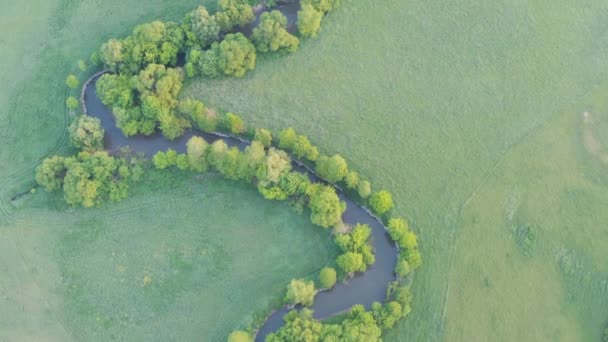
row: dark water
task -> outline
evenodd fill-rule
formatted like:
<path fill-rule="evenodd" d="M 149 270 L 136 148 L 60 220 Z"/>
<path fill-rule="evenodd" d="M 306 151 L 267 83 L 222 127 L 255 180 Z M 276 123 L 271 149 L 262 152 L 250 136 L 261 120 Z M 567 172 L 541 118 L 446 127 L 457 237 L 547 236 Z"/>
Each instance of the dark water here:
<path fill-rule="evenodd" d="M 376 262 L 366 272 L 356 275 L 345 283 L 336 285 L 332 290 L 320 292 L 316 295 L 313 307 L 315 318 L 322 320 L 343 312 L 357 304 L 361 304 L 369 309 L 374 301 L 384 302 L 387 287 L 389 283 L 395 280 L 393 270 L 397 260 L 398 251 L 386 232 L 382 222 L 356 203 L 347 198 L 340 189 L 336 189 L 339 196 L 347 205 L 346 211 L 343 215 L 343 222 L 353 225 L 359 223 L 368 224 L 372 230 L 372 243 L 375 252 Z M 150 136 L 141 136 L 125 137 L 116 126 L 115 121 L 110 109 L 106 107 L 96 95 L 96 82 L 99 76 L 91 81 L 85 90 L 84 100 L 89 115 L 99 118 L 105 130 L 104 147 L 110 151 L 116 151 L 124 147 L 129 147 L 133 152 L 141 153 L 150 158 L 158 151 L 165 151 L 170 148 L 180 152 L 186 152 L 186 142 L 194 135 L 201 136 L 210 143 L 219 139 L 224 139 L 229 146 L 236 146 L 243 149 L 248 145 L 247 141 L 231 137 L 191 130 L 187 131 L 183 136 L 170 141 L 158 133 Z M 256 341 L 263 341 L 268 334 L 277 330 L 283 325 L 283 317 L 289 310 L 285 308 L 281 308 L 268 317 L 256 336 Z M 288 17 L 288 29 L 293 33 L 297 28 L 295 24 L 299 7 L 299 2 L 277 6 Z M 312 172 L 294 161 L 293 166 L 294 171 L 305 173 L 314 181 L 322 181 Z M 256 22 L 240 30 L 245 34 L 249 34 L 258 21 L 262 11 L 256 13 Z"/>

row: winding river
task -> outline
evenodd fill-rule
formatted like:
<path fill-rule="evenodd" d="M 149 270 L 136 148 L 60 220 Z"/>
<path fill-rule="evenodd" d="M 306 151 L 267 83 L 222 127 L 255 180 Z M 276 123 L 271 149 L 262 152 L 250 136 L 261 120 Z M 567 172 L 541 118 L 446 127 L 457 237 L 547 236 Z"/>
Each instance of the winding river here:
<path fill-rule="evenodd" d="M 343 216 L 343 222 L 352 225 L 359 223 L 368 224 L 372 230 L 372 243 L 375 253 L 376 261 L 366 272 L 357 274 L 346 282 L 337 284 L 332 290 L 317 292 L 313 306 L 314 317 L 320 320 L 326 319 L 346 311 L 354 305 L 361 304 L 369 309 L 374 301 L 384 302 L 388 284 L 396 279 L 393 272 L 398 256 L 398 250 L 388 235 L 384 226 L 381 221 L 367 210 L 345 196 L 341 189 L 335 188 L 342 201 L 346 202 L 347 208 Z M 210 143 L 219 139 L 225 140 L 228 145 L 243 149 L 250 143 L 246 140 L 221 134 L 208 133 L 192 130 L 187 131 L 184 135 L 174 140 L 168 140 L 159 133 L 149 136 L 141 136 L 125 137 L 116 126 L 112 112 L 101 102 L 96 93 L 96 83 L 99 75 L 84 84 L 83 95 L 83 101 L 88 115 L 99 118 L 105 131 L 104 148 L 111 152 L 127 146 L 133 151 L 142 153 L 148 157 L 152 157 L 157 151 L 164 151 L 170 148 L 180 152 L 186 152 L 186 142 L 194 135 L 201 136 Z M 283 316 L 290 310 L 285 306 L 269 315 L 256 336 L 256 341 L 263 341 L 268 334 L 277 330 L 283 325 Z M 288 4 L 277 8 L 285 13 L 293 30 L 295 15 L 300 4 Z M 307 174 L 312 181 L 323 182 L 315 173 L 298 162 L 293 161 L 293 170 Z M 250 27 L 242 29 L 244 33 L 250 32 Z M 255 11 L 258 18 L 262 11 Z"/>

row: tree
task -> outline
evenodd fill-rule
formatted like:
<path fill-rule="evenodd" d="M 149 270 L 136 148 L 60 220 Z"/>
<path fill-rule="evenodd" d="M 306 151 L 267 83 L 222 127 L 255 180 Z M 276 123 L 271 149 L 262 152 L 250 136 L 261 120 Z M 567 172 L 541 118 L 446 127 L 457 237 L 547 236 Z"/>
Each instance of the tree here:
<path fill-rule="evenodd" d="M 73 110 L 77 109 L 79 106 L 79 102 L 75 97 L 71 96 L 69 96 L 66 100 L 66 105 L 68 109 Z"/>
<path fill-rule="evenodd" d="M 101 121 L 97 118 L 83 115 L 72 122 L 68 129 L 71 144 L 77 148 L 85 150 L 95 150 L 103 148 L 104 130 L 101 126 Z"/>
<path fill-rule="evenodd" d="M 197 100 L 191 99 L 187 99 L 179 102 L 178 109 L 179 114 L 185 117 L 189 117 L 193 121 L 195 126 L 199 129 L 204 132 L 211 132 L 215 130 L 217 126 L 217 118 L 215 114 L 207 110 L 203 102 Z"/>
<path fill-rule="evenodd" d="M 302 0 L 301 2 L 302 6 L 309 5 L 313 6 L 316 10 L 322 12 L 322 13 L 326 13 L 337 8 L 340 4 L 340 0 Z"/>
<path fill-rule="evenodd" d="M 241 154 L 238 163 L 238 178 L 243 180 L 250 181 L 256 176 L 258 170 L 265 161 L 266 159 L 266 152 L 263 145 L 258 141 L 253 140 L 245 150 L 245 152 Z"/>
<path fill-rule="evenodd" d="M 242 77 L 249 71 L 255 69 L 256 59 L 256 50 L 252 43 L 241 33 L 237 33 L 235 34 L 228 34 L 219 45 L 218 50 L 218 63 L 219 69 L 226 75 L 236 77 Z"/>
<path fill-rule="evenodd" d="M 349 171 L 344 180 L 348 189 L 356 189 L 359 185 L 360 182 L 359 175 L 356 171 Z"/>
<path fill-rule="evenodd" d="M 190 168 L 194 171 L 201 172 L 206 171 L 208 168 L 207 156 L 208 144 L 203 137 L 196 136 L 192 136 L 188 141 L 186 145 L 187 147 L 187 155 Z"/>
<path fill-rule="evenodd" d="M 207 9 L 203 6 L 199 6 L 199 7 L 187 14 L 184 20 L 184 22 L 194 34 L 196 38 L 196 45 L 199 47 L 205 47 L 218 40 L 219 38 L 220 27 L 214 16 L 209 15 Z"/>
<path fill-rule="evenodd" d="M 320 271 L 319 278 L 319 283 L 321 288 L 327 289 L 332 288 L 335 284 L 337 279 L 336 270 L 330 267 L 325 267 Z"/>
<path fill-rule="evenodd" d="M 408 262 L 410 265 L 411 269 L 415 270 L 416 269 L 420 267 L 422 263 L 422 257 L 420 252 L 418 248 L 414 248 L 416 249 L 411 249 L 406 251 L 405 254 L 405 258 Z"/>
<path fill-rule="evenodd" d="M 124 58 L 122 52 L 122 42 L 115 39 L 111 39 L 102 45 L 99 52 L 99 58 L 109 69 L 113 71 L 117 71 L 119 66 L 123 61 Z"/>
<path fill-rule="evenodd" d="M 313 342 L 319 341 L 322 333 L 326 325 L 319 322 L 313 318 L 313 312 L 307 308 L 303 308 L 301 311 L 293 310 L 286 314 L 284 317 L 285 324 L 277 331 L 268 335 L 266 338 L 266 342 L 281 342 L 290 341 Z"/>
<path fill-rule="evenodd" d="M 263 129 L 258 128 L 255 132 L 254 140 L 260 142 L 266 148 L 270 147 L 272 143 L 272 136 L 271 132 L 265 129 Z"/>
<path fill-rule="evenodd" d="M 379 342 L 382 331 L 378 326 L 371 312 L 366 312 L 364 307 L 361 305 L 354 305 L 346 319 L 341 324 L 343 331 L 339 341 L 356 341 Z"/>
<path fill-rule="evenodd" d="M 253 21 L 255 18 L 252 8 L 246 0 L 219 0 L 220 11 L 216 15 L 216 19 L 221 28 L 222 31 L 230 31 L 235 26 L 243 26 Z"/>
<path fill-rule="evenodd" d="M 224 117 L 222 124 L 223 128 L 227 131 L 234 134 L 241 134 L 245 132 L 245 124 L 243 119 L 238 115 L 231 112 L 227 112 Z"/>
<path fill-rule="evenodd" d="M 411 269 L 409 263 L 404 259 L 400 258 L 397 263 L 395 267 L 395 272 L 401 279 L 409 274 Z"/>
<path fill-rule="evenodd" d="M 368 198 L 370 195 L 372 191 L 371 188 L 371 184 L 370 182 L 366 180 L 365 180 L 360 181 L 360 182 L 357 190 L 360 197 L 364 199 Z"/>
<path fill-rule="evenodd" d="M 279 132 L 278 140 L 278 144 L 279 148 L 287 150 L 292 151 L 297 141 L 297 135 L 294 129 L 290 127 L 288 128 L 283 130 Z"/>
<path fill-rule="evenodd" d="M 342 180 L 348 173 L 348 167 L 345 159 L 338 154 L 333 155 L 335 156 L 329 157 L 323 156 L 319 157 L 316 163 L 316 170 L 319 174 L 322 177 L 328 181 L 334 183 Z"/>
<path fill-rule="evenodd" d="M 158 169 L 163 169 L 176 165 L 177 161 L 177 152 L 169 148 L 166 152 L 159 151 L 155 154 L 153 158 L 153 162 L 154 166 Z"/>
<path fill-rule="evenodd" d="M 275 200 L 285 200 L 288 195 L 279 185 L 282 176 L 291 170 L 291 160 L 287 154 L 284 151 L 270 148 L 265 161 L 260 166 L 257 171 L 256 175 L 258 179 L 258 190 L 266 199 Z"/>
<path fill-rule="evenodd" d="M 79 60 L 77 61 L 77 65 L 79 69 L 79 70 L 83 72 L 86 71 L 87 67 L 86 62 L 83 60 Z"/>
<path fill-rule="evenodd" d="M 299 39 L 286 30 L 287 19 L 280 11 L 274 10 L 271 12 L 266 12 L 261 15 L 259 24 L 253 31 L 252 40 L 259 52 L 294 52 L 297 48 L 299 44 Z"/>
<path fill-rule="evenodd" d="M 313 281 L 306 281 L 302 279 L 293 279 L 287 287 L 287 293 L 285 299 L 285 303 L 296 304 L 301 304 L 307 306 L 312 306 L 316 292 Z"/>
<path fill-rule="evenodd" d="M 253 340 L 252 336 L 248 333 L 244 331 L 239 330 L 235 330 L 237 331 L 233 331 L 229 336 L 228 335 L 227 342 L 253 342 Z"/>
<path fill-rule="evenodd" d="M 403 313 L 401 304 L 395 301 L 391 301 L 383 305 L 377 301 L 372 304 L 372 313 L 377 324 L 383 329 L 388 329 L 392 328 L 397 321 L 401 318 Z"/>
<path fill-rule="evenodd" d="M 78 79 L 75 75 L 71 74 L 66 78 L 66 85 L 70 88 L 74 89 L 78 87 L 80 83 Z"/>
<path fill-rule="evenodd" d="M 393 241 L 399 242 L 404 234 L 410 230 L 408 222 L 404 219 L 400 218 L 389 218 L 387 229 L 390 236 Z"/>
<path fill-rule="evenodd" d="M 364 263 L 362 254 L 354 252 L 347 252 L 337 257 L 336 262 L 340 269 L 346 273 L 361 272 L 365 271 L 366 267 L 365 263 Z"/>
<path fill-rule="evenodd" d="M 383 190 L 373 193 L 369 200 L 372 210 L 379 215 L 381 215 L 392 209 L 393 203 L 392 196 L 390 192 Z"/>
<path fill-rule="evenodd" d="M 37 183 L 41 186 L 47 191 L 51 192 L 63 188 L 63 179 L 67 170 L 65 166 L 65 158 L 63 157 L 54 155 L 43 160 L 43 162 L 37 167 L 36 172 L 36 179 Z"/>
<path fill-rule="evenodd" d="M 298 13 L 298 18 L 297 23 L 300 34 L 304 37 L 308 37 L 315 38 L 320 30 L 321 28 L 321 22 L 323 18 L 323 13 L 315 9 L 312 5 L 306 4 L 302 4 L 302 9 Z"/>
<path fill-rule="evenodd" d="M 313 184 L 308 188 L 309 202 L 309 206 L 311 210 L 311 219 L 312 223 L 326 228 L 334 226 L 341 222 L 342 222 L 342 214 L 345 209 L 339 199 L 334 189 L 334 188 L 320 184 Z"/>

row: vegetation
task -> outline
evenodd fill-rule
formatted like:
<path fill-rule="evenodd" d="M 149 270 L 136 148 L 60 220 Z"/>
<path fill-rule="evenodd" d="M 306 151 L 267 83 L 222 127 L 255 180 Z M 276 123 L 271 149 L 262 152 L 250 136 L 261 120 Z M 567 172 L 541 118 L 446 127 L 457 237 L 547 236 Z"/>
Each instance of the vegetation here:
<path fill-rule="evenodd" d="M 253 31 L 252 40 L 257 50 L 258 51 L 263 53 L 268 52 L 293 52 L 297 50 L 299 43 L 299 39 L 291 34 L 286 30 L 287 18 L 279 11 L 275 10 L 270 12 L 266 12 L 261 15 L 259 24 Z"/>
<path fill-rule="evenodd" d="M 66 85 L 70 88 L 74 89 L 78 87 L 80 83 L 78 79 L 75 75 L 71 74 L 67 77 L 66 81 Z"/>
<path fill-rule="evenodd" d="M 371 195 L 369 202 L 373 211 L 380 215 L 384 214 L 393 208 L 393 202 L 391 193 L 385 190 L 381 190 Z"/>
<path fill-rule="evenodd" d="M 253 340 L 252 336 L 248 333 L 244 331 L 236 330 L 238 331 L 234 331 L 227 337 L 227 342 L 253 342 Z"/>
<path fill-rule="evenodd" d="M 311 221 L 315 224 L 327 228 L 335 226 L 342 222 L 342 214 L 345 210 L 345 206 L 339 199 L 333 187 L 320 184 L 314 184 L 308 188 L 307 193 L 309 197 L 309 206 L 311 210 Z"/>
<path fill-rule="evenodd" d="M 101 126 L 101 122 L 98 118 L 90 117 L 86 115 L 82 115 L 72 122 L 68 129 L 71 144 L 78 149 L 90 151 L 103 149 L 104 130 Z"/>
<path fill-rule="evenodd" d="M 322 156 L 318 158 L 316 170 L 322 177 L 326 179 L 330 182 L 335 183 L 343 180 L 347 176 L 348 172 L 348 166 L 344 158 L 337 154 L 331 157 Z"/>
<path fill-rule="evenodd" d="M 375 262 L 375 258 L 369 242 L 371 234 L 371 230 L 368 225 L 361 224 L 357 224 L 350 233 L 346 233 L 338 234 L 335 239 L 336 243 L 343 253 L 336 260 L 338 265 L 342 271 L 346 273 L 363 272 L 366 270 L 367 266 L 372 264 Z"/>
<path fill-rule="evenodd" d="M 321 28 L 321 24 L 323 17 L 323 13 L 317 10 L 311 5 L 307 4 L 303 4 L 301 9 L 298 13 L 298 29 L 300 34 L 304 37 L 316 38 Z"/>
<path fill-rule="evenodd" d="M 335 285 L 337 278 L 336 270 L 330 267 L 325 267 L 320 271 L 319 278 L 319 282 L 320 288 L 327 289 L 331 288 Z"/>
<path fill-rule="evenodd" d="M 287 287 L 287 293 L 285 298 L 285 302 L 291 304 L 301 304 L 307 306 L 312 306 L 316 292 L 315 286 L 313 281 L 306 281 L 302 279 L 293 279 Z"/>

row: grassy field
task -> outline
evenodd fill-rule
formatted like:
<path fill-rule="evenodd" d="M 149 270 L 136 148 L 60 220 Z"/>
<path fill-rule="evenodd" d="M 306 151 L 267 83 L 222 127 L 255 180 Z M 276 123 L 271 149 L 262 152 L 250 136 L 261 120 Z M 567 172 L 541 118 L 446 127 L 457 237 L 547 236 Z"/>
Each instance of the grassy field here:
<path fill-rule="evenodd" d="M 603 1 L 511 1 L 480 3 L 468 0 L 436 2 L 348 1 L 327 19 L 319 39 L 302 43 L 299 52 L 287 57 L 261 59 L 256 72 L 244 79 L 190 83 L 184 91 L 215 106 L 238 112 L 255 125 L 279 129 L 291 125 L 328 152 L 340 152 L 379 187 L 393 190 L 398 205 L 395 212 L 410 217 L 420 236 L 426 262 L 414 281 L 414 313 L 384 338 L 388 341 L 598 340 L 607 316 L 606 244 L 608 166 L 600 160 L 608 147 L 608 34 L 608 5 Z M 0 340 L 171 340 L 222 339 L 229 329 L 250 323 L 253 313 L 273 302 L 288 279 L 316 270 L 334 253 L 321 232 L 283 206 L 261 201 L 256 193 L 216 179 L 197 179 L 153 174 L 127 202 L 92 210 L 66 210 L 59 197 L 40 193 L 11 204 L 9 196 L 32 186 L 34 165 L 48 153 L 65 150 L 64 80 L 77 59 L 84 58 L 107 37 L 125 34 L 136 24 L 153 18 L 174 19 L 196 5 L 195 1 L 152 2 L 112 1 L 37 1 L 31 4 L 2 3 L 1 26 L 7 34 L 0 43 L 0 142 L 0 186 Z M 592 112 L 593 122 L 584 123 L 582 112 Z M 600 152 L 589 146 L 588 134 L 594 137 Z"/>

